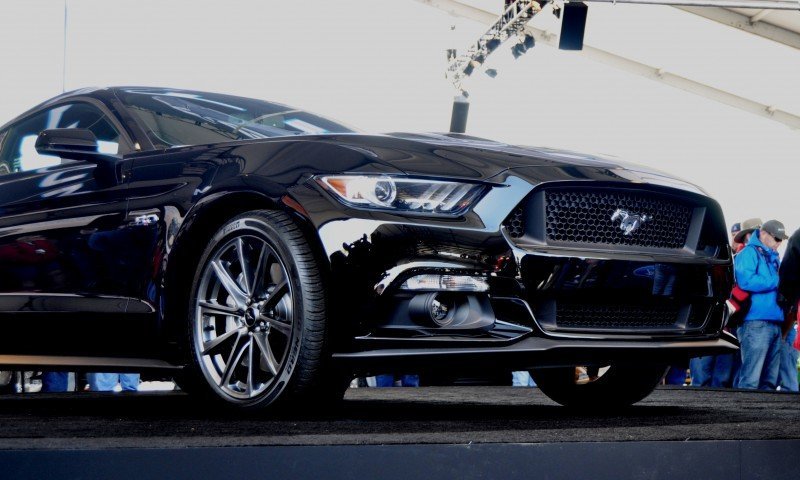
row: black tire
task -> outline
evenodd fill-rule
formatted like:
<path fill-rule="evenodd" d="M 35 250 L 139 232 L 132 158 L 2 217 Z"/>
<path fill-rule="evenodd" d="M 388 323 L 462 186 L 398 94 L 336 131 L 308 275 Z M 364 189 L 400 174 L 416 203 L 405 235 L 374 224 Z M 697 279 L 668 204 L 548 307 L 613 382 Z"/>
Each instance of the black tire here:
<path fill-rule="evenodd" d="M 612 365 L 603 375 L 593 381 L 580 384 L 576 382 L 575 367 L 541 368 L 530 372 L 539 389 L 552 400 L 564 406 L 589 411 L 598 412 L 627 407 L 647 397 L 660 382 L 664 375 L 666 366 L 630 366 Z"/>
<path fill-rule="evenodd" d="M 190 292 L 186 345 L 189 358 L 179 380 L 181 387 L 192 393 L 201 394 L 232 407 L 248 410 L 262 409 L 271 405 L 304 402 L 311 398 L 323 398 L 319 394 L 324 390 L 326 402 L 341 398 L 344 392 L 338 381 L 335 395 L 331 393 L 331 381 L 325 378 L 328 361 L 326 302 L 323 280 L 313 252 L 298 226 L 283 212 L 258 210 L 242 214 L 225 223 L 212 238 L 199 261 Z M 264 278 L 259 280 L 259 268 Z"/>

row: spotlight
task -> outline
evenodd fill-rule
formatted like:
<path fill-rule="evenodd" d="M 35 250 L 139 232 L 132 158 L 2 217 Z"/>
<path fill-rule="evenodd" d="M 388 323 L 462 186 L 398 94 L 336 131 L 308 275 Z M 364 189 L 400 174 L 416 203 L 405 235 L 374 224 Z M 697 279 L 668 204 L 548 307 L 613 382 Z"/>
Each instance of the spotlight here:
<path fill-rule="evenodd" d="M 489 53 L 493 52 L 501 43 L 501 41 L 500 40 L 496 38 L 492 38 L 486 42 L 486 48 Z"/>
<path fill-rule="evenodd" d="M 526 34 L 523 39 L 522 45 L 523 44 L 526 50 L 529 49 L 533 48 L 535 45 L 535 39 L 532 35 L 528 34 Z"/>
<path fill-rule="evenodd" d="M 527 51 L 522 43 L 515 43 L 511 48 L 512 55 L 513 55 L 515 59 L 517 59 Z"/>
<path fill-rule="evenodd" d="M 464 67 L 463 71 L 464 75 L 468 76 L 471 75 L 474 70 L 475 67 L 471 64 L 474 62 L 470 62 Z"/>
<path fill-rule="evenodd" d="M 474 60 L 473 61 L 478 63 L 479 65 L 483 63 L 485 59 L 485 56 L 482 54 L 477 54 L 474 58 Z"/>
<path fill-rule="evenodd" d="M 485 70 L 486 75 L 487 75 L 492 78 L 494 78 L 497 76 L 498 72 L 496 69 L 491 68 Z"/>

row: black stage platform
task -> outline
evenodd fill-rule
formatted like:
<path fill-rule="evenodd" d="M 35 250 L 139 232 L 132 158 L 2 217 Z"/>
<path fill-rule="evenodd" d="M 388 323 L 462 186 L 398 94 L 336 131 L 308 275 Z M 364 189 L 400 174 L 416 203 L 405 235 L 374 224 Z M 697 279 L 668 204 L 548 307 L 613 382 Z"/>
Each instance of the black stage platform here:
<path fill-rule="evenodd" d="M 414 389 L 350 389 L 342 406 L 334 412 L 252 417 L 224 412 L 196 403 L 183 394 L 118 394 L 24 395 L 0 397 L 0 478 L 228 478 L 235 476 L 265 478 L 312 478 L 316 480 L 343 478 L 502 478 L 640 478 L 743 479 L 748 478 L 797 479 L 800 454 L 800 396 L 793 394 L 661 387 L 646 400 L 622 412 L 608 415 L 588 415 L 559 408 L 536 389 L 501 387 L 434 387 Z"/>

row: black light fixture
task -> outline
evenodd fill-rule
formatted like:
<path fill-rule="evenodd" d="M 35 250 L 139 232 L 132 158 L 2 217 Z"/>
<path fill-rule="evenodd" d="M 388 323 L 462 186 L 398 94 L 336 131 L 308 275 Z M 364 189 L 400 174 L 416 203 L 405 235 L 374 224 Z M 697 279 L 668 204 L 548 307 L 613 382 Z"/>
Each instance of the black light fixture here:
<path fill-rule="evenodd" d="M 474 70 L 473 62 L 469 62 L 464 68 L 463 71 L 464 75 L 468 76 L 471 75 Z"/>
<path fill-rule="evenodd" d="M 512 54 L 516 60 L 522 55 L 535 46 L 535 39 L 531 34 L 526 34 L 521 38 L 520 37 L 519 42 L 515 43 L 511 48 Z"/>
<path fill-rule="evenodd" d="M 486 48 L 489 53 L 493 52 L 495 50 L 500 46 L 501 42 L 501 40 L 496 38 L 492 38 L 486 42 Z"/>
<path fill-rule="evenodd" d="M 522 43 L 515 43 L 511 48 L 512 55 L 513 55 L 515 59 L 517 59 L 525 53 L 527 49 L 526 49 Z"/>
<path fill-rule="evenodd" d="M 533 48 L 535 45 L 535 39 L 532 35 L 528 34 L 525 34 L 522 43 L 526 50 Z"/>

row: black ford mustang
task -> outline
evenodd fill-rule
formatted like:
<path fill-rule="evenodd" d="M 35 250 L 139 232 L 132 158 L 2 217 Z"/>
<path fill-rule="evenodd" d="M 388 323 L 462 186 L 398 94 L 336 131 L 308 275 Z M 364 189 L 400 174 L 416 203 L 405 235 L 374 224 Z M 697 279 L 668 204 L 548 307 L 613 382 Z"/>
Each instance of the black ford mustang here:
<path fill-rule="evenodd" d="M 170 370 L 184 388 L 237 407 L 256 409 L 275 403 L 339 399 L 353 374 L 432 372 L 436 374 L 530 370 L 542 391 L 561 404 L 583 407 L 619 406 L 639 401 L 653 390 L 668 364 L 691 356 L 736 351 L 736 340 L 722 331 L 733 271 L 720 206 L 695 186 L 657 172 L 572 152 L 508 145 L 458 134 L 360 134 L 334 121 L 283 105 L 239 97 L 169 89 L 124 87 L 78 90 L 44 102 L 0 129 L 0 366 L 111 371 Z"/>

